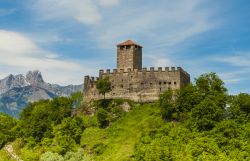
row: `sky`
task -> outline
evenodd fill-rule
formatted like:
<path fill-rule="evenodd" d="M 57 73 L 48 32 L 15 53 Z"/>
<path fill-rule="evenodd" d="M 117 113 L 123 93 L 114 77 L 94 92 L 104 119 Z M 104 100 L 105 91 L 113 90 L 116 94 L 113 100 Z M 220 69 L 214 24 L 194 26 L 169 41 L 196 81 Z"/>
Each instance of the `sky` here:
<path fill-rule="evenodd" d="M 29 70 L 38 70 L 42 72 L 45 81 L 62 85 L 75 84 L 82 84 L 85 75 L 97 76 L 99 69 L 116 69 L 116 44 L 131 39 L 143 46 L 143 67 L 157 67 L 180 66 L 190 74 L 193 81 L 202 74 L 210 72 L 216 72 L 224 82 L 230 94 L 236 94 L 242 92 L 250 93 L 250 1 L 244 0 L 157 0 L 150 1 L 138 0 L 19 0 L 0 0 L 0 78 L 4 78 L 10 74 L 24 74 Z"/>

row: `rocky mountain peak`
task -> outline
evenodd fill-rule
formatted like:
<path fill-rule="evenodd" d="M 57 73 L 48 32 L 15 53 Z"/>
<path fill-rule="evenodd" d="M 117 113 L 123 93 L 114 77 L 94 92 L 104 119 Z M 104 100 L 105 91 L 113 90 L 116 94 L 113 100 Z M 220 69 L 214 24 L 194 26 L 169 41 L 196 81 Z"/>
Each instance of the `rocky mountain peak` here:
<path fill-rule="evenodd" d="M 41 72 L 37 70 L 33 70 L 35 71 L 28 71 L 26 75 L 26 81 L 31 84 L 35 84 L 44 83 L 44 82 Z"/>

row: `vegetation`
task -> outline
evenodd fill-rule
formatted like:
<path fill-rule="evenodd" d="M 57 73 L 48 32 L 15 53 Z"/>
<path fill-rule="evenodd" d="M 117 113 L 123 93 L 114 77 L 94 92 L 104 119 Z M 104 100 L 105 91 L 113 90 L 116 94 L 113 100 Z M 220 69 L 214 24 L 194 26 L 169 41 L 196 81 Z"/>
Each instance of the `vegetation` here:
<path fill-rule="evenodd" d="M 164 161 L 170 160 L 179 161 L 186 160 L 213 161 L 218 160 L 222 161 L 235 160 L 250 160 L 250 95 L 243 93 L 233 96 L 228 95 L 223 82 L 214 72 L 202 75 L 196 79 L 194 83 L 177 91 L 167 91 L 160 96 L 160 102 L 140 104 L 127 100 L 110 100 L 106 99 L 86 104 L 82 102 L 80 93 L 75 94 L 68 98 L 63 97 L 52 100 L 45 100 L 30 104 L 21 114 L 18 121 L 4 114 L 0 114 L 0 142 L 2 147 L 8 142 L 12 142 L 15 152 L 25 161 L 85 161 L 89 160 L 106 161 L 124 161 L 128 160 L 141 161 Z M 3 149 L 0 152 L 0 161 L 4 161 L 10 159 Z M 83 110 L 83 113 L 76 113 L 73 117 L 72 112 L 76 106 L 82 107 L 79 111 Z M 87 112 L 89 115 L 82 114 Z"/>
<path fill-rule="evenodd" d="M 96 88 L 98 89 L 99 93 L 103 95 L 105 100 L 105 94 L 111 91 L 111 83 L 109 79 L 109 77 L 104 77 L 100 79 L 96 82 Z"/>

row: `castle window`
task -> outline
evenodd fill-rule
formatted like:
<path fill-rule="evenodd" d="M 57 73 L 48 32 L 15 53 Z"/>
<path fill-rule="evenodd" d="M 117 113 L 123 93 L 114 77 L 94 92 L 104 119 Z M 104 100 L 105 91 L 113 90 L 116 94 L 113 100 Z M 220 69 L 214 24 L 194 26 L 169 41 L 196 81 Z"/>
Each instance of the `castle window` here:
<path fill-rule="evenodd" d="M 174 82 L 174 86 L 175 85 L 178 83 Z"/>
<path fill-rule="evenodd" d="M 130 46 L 126 46 L 126 49 L 130 49 L 132 47 Z"/>
<path fill-rule="evenodd" d="M 168 82 L 169 85 L 171 85 L 171 82 Z"/>
<path fill-rule="evenodd" d="M 159 85 L 163 84 L 161 83 L 163 82 L 159 82 Z"/>
<path fill-rule="evenodd" d="M 121 46 L 120 49 L 123 50 L 124 50 L 125 46 Z"/>
<path fill-rule="evenodd" d="M 168 82 L 164 82 L 164 85 L 168 84 L 166 83 Z"/>
<path fill-rule="evenodd" d="M 163 88 L 160 88 L 160 93 L 162 89 Z"/>
<path fill-rule="evenodd" d="M 150 83 L 151 88 L 153 85 L 153 83 Z"/>
<path fill-rule="evenodd" d="M 123 88 L 123 85 L 120 85 L 121 88 Z"/>
<path fill-rule="evenodd" d="M 143 83 L 140 84 L 143 85 Z"/>

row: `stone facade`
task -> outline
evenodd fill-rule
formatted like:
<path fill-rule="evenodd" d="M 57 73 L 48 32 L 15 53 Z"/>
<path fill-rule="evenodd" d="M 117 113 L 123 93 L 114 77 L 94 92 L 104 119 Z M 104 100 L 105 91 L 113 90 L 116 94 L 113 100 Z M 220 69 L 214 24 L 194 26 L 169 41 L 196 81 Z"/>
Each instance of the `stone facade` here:
<path fill-rule="evenodd" d="M 100 78 L 108 76 L 111 83 L 112 91 L 106 94 L 106 98 L 122 98 L 129 99 L 140 102 L 150 102 L 158 100 L 160 94 L 169 89 L 179 89 L 184 86 L 190 83 L 190 75 L 186 72 L 180 67 L 173 67 L 157 68 L 151 67 L 150 69 L 142 68 L 142 47 L 130 40 L 123 43 L 117 45 L 117 69 L 113 69 L 113 71 L 107 70 L 106 71 L 102 70 L 99 71 L 99 77 L 97 78 L 85 76 L 84 83 L 84 94 L 86 100 L 92 100 L 101 99 L 104 97 L 99 94 L 96 88 L 95 83 Z"/>

